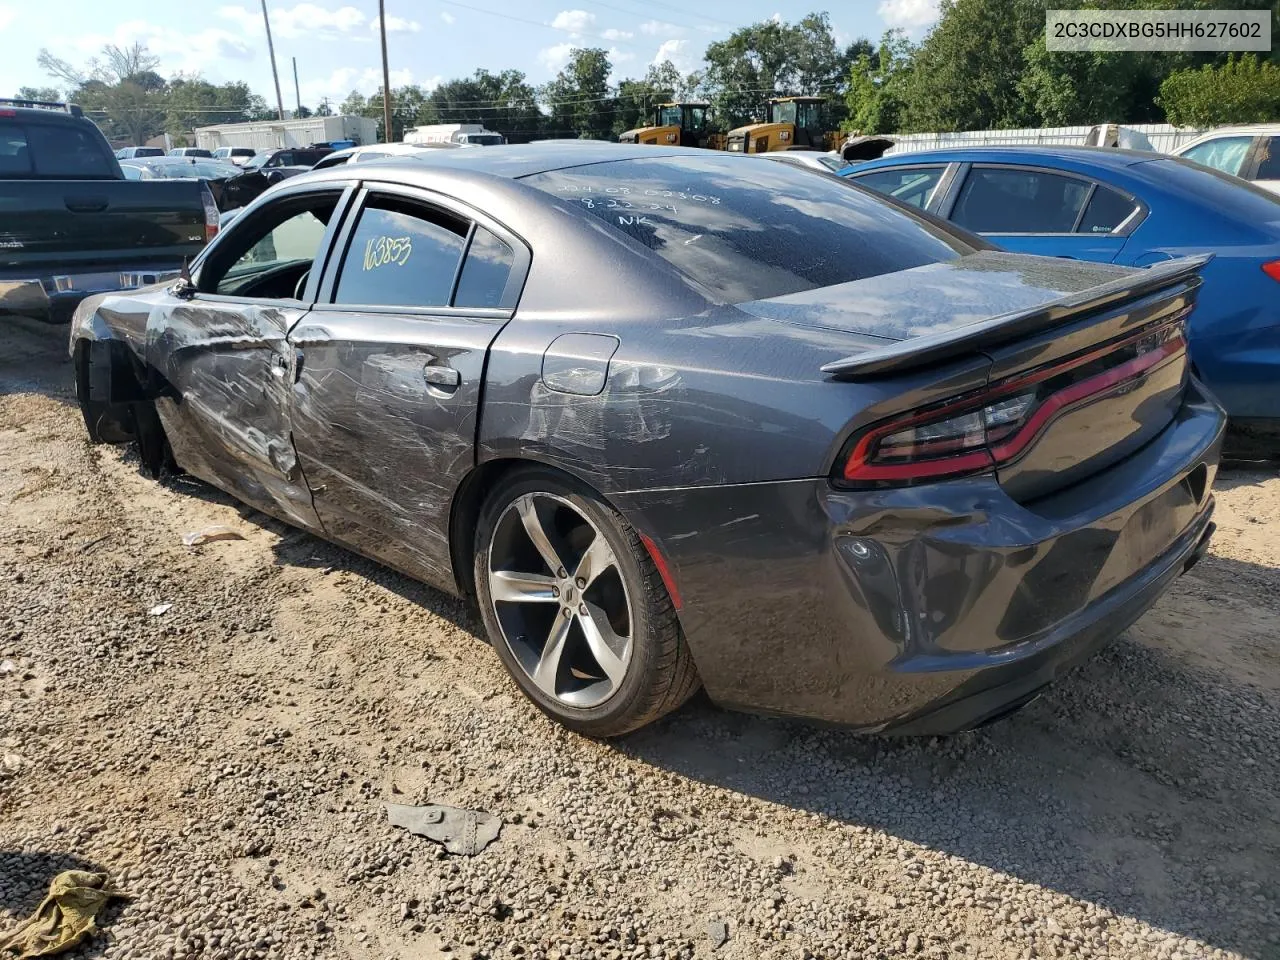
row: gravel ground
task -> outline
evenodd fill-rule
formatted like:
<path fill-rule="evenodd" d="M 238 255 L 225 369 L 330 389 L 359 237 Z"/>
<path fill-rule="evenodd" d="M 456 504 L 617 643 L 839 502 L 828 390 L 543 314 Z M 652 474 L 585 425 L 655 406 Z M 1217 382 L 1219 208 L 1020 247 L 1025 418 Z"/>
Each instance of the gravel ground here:
<path fill-rule="evenodd" d="M 1230 473 L 1219 486 L 1219 532 L 1212 553 L 1122 640 L 1016 716 L 984 730 L 944 740 L 890 741 L 721 712 L 700 698 L 658 725 L 612 745 L 588 741 L 559 730 L 517 695 L 462 604 L 237 505 L 196 481 L 142 479 L 131 451 L 89 446 L 70 395 L 62 329 L 6 319 L 0 335 L 0 933 L 35 906 L 53 873 L 72 865 L 109 870 L 134 897 L 106 914 L 103 933 L 74 956 L 114 958 L 575 958 L 1280 957 L 1280 575 L 1280 479 L 1273 473 Z M 470 860 L 387 826 L 382 803 L 443 802 L 491 811 L 506 821 L 499 841 Z M 247 538 L 184 548 L 180 536 L 213 523 L 230 523 Z"/>

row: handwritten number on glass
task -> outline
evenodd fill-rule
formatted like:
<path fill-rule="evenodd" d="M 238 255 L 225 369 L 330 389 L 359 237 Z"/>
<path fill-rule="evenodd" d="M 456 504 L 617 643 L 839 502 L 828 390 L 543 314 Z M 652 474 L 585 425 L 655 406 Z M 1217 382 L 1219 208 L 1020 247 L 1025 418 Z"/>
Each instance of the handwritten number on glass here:
<path fill-rule="evenodd" d="M 406 236 L 401 238 L 387 237 L 370 238 L 367 242 L 364 255 L 363 266 L 365 272 L 390 264 L 404 266 L 408 261 L 412 252 L 412 237 Z"/>

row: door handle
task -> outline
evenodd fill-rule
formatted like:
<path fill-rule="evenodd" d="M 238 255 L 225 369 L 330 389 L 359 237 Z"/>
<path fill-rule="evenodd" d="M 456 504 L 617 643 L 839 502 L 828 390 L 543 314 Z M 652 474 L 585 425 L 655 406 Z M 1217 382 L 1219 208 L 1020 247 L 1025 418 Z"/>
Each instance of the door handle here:
<path fill-rule="evenodd" d="M 430 386 L 448 392 L 456 390 L 461 385 L 461 375 L 457 369 L 444 365 L 434 365 L 429 363 L 423 367 L 424 380 Z"/>
<path fill-rule="evenodd" d="M 64 197 L 64 204 L 69 211 L 77 213 L 91 213 L 104 211 L 109 205 L 109 199 L 105 197 L 88 197 Z"/>

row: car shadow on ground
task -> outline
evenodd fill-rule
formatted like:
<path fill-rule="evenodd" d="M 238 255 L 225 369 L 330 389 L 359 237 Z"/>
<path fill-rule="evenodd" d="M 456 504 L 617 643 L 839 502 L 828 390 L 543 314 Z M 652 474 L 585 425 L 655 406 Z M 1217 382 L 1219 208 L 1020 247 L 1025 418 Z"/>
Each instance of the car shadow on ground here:
<path fill-rule="evenodd" d="M 31 915 L 47 894 L 50 883 L 61 872 L 71 870 L 105 872 L 102 867 L 70 853 L 47 851 L 21 851 L 0 847 L 0 939 Z M 70 960 L 91 960 L 102 957 L 110 941 L 109 934 L 110 927 L 128 901 L 124 899 L 112 899 L 98 915 L 97 922 L 101 930 L 77 948 L 59 955 Z"/>
<path fill-rule="evenodd" d="M 863 737 L 795 721 L 730 714 L 700 697 L 683 710 L 619 743 L 619 749 L 644 762 L 681 776 L 852 825 L 866 826 L 1218 947 L 1253 955 L 1280 956 L 1280 943 L 1263 941 L 1278 928 L 1264 919 L 1280 908 L 1276 863 L 1280 863 L 1280 758 L 1272 746 L 1280 732 L 1280 696 L 1197 667 L 1170 653 L 1141 624 L 1017 714 L 980 730 L 942 739 Z M 1266 575 L 1275 583 L 1275 570 L 1212 558 L 1202 564 L 1225 578 Z"/>

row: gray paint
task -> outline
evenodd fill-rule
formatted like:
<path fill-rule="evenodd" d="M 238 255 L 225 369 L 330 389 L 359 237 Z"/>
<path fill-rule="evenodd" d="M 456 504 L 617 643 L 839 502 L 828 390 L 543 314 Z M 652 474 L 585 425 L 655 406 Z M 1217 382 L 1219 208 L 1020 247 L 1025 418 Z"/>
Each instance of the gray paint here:
<path fill-rule="evenodd" d="M 984 252 L 947 264 L 737 307 L 714 303 L 658 256 L 508 175 L 568 165 L 679 152 L 616 147 L 490 148 L 462 163 L 443 150 L 425 160 L 373 163 L 358 172 L 364 188 L 393 185 L 480 220 L 519 248 L 517 310 L 357 310 L 310 302 L 332 290 L 337 257 L 320 256 L 301 301 L 266 306 L 200 294 L 188 302 L 160 289 L 94 300 L 73 323 L 73 351 L 117 340 L 142 360 L 179 464 L 275 516 L 345 544 L 448 591 L 459 589 L 448 540 L 458 490 L 478 464 L 511 458 L 553 465 L 593 486 L 661 549 L 684 601 L 680 619 L 708 691 L 720 702 L 875 727 L 909 718 L 1023 663 L 1035 678 L 1089 638 L 1109 636 L 1146 606 L 1200 544 L 1212 506 L 1208 483 L 1187 482 L 1197 472 L 1212 481 L 1223 418 L 1178 365 L 1114 403 L 1132 430 L 1090 449 L 1087 424 L 1055 425 L 1035 449 L 1096 455 L 1091 476 L 1074 476 L 1053 460 L 1032 461 L 1022 477 L 1000 474 L 900 489 L 847 491 L 827 480 L 848 437 L 885 417 L 979 389 L 993 380 L 1086 347 L 1191 302 L 1196 291 L 1186 283 L 1089 318 L 1064 317 L 1055 331 L 863 383 L 834 380 L 821 367 L 895 341 L 1034 306 L 1123 275 L 1113 269 Z M 259 200 L 214 244 L 198 268 L 265 205 L 300 191 L 351 186 L 352 167 L 298 177 Z M 724 158 L 726 175 L 751 167 L 751 158 Z M 327 241 L 340 247 L 347 227 L 331 222 Z"/>

